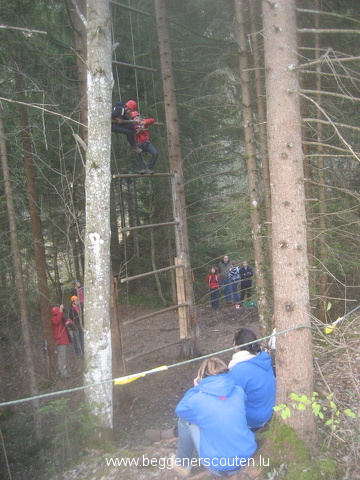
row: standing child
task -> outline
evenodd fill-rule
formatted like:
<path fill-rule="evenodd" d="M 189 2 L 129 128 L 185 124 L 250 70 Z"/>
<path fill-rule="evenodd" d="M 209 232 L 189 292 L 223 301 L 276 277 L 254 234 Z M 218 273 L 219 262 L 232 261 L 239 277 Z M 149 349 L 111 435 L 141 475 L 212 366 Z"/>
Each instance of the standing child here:
<path fill-rule="evenodd" d="M 211 302 L 211 306 L 213 310 L 219 310 L 219 290 L 221 282 L 221 278 L 219 274 L 218 276 L 217 270 L 215 267 L 211 267 L 207 276 L 206 277 L 206 282 L 209 288 L 210 292 Z"/>
<path fill-rule="evenodd" d="M 57 358 L 57 369 L 60 376 L 65 378 L 70 377 L 70 375 L 67 370 L 67 351 L 70 341 L 68 333 L 67 328 L 71 326 L 72 322 L 68 319 L 66 319 L 63 313 L 64 305 L 53 307 L 51 311 L 52 317 L 52 321 L 54 340 L 56 348 Z"/>
<path fill-rule="evenodd" d="M 73 335 L 74 343 L 74 347 L 76 356 L 84 356 L 84 331 L 82 327 L 81 319 L 80 314 L 79 301 L 78 297 L 74 295 L 70 299 L 70 304 L 68 312 L 69 319 L 72 320 L 74 328 L 74 337 Z"/>
<path fill-rule="evenodd" d="M 231 262 L 231 267 L 232 267 L 229 273 L 229 278 L 231 281 L 231 290 L 233 298 L 233 302 L 238 304 L 239 302 L 240 304 L 240 296 L 238 292 L 238 286 L 240 282 L 240 272 L 239 274 L 240 269 L 238 265 L 237 267 L 235 260 Z"/>
<path fill-rule="evenodd" d="M 140 152 L 136 154 L 136 158 L 138 162 L 140 169 L 140 174 L 154 174 L 153 168 L 158 156 L 158 152 L 156 148 L 152 143 L 150 139 L 149 125 L 153 124 L 156 121 L 152 118 L 141 119 L 139 113 L 135 111 L 130 115 L 132 119 L 139 123 L 134 124 L 135 134 L 135 139 Z M 148 152 L 151 156 L 147 166 L 144 162 L 143 154 Z"/>

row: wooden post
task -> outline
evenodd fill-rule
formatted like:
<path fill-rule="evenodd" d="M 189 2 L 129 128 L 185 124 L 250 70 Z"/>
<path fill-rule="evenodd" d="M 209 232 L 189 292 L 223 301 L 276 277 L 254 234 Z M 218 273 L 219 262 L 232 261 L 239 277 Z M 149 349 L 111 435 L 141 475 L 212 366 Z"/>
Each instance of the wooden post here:
<path fill-rule="evenodd" d="M 184 269 L 182 266 L 176 269 L 176 278 L 177 300 L 179 305 L 185 303 L 186 299 L 185 294 L 184 273 Z M 186 305 L 178 308 L 179 323 L 180 333 L 180 338 L 184 338 L 188 336 L 187 314 Z M 176 257 L 174 260 L 176 265 L 182 265 L 181 259 Z"/>

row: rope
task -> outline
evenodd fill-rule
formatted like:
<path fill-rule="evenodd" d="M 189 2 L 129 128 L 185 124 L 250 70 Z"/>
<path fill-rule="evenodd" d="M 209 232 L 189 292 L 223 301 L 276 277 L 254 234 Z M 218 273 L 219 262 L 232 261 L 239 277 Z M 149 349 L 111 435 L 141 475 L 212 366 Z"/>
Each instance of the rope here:
<path fill-rule="evenodd" d="M 274 335 L 272 334 L 254 341 L 235 346 L 199 357 L 187 360 L 166 366 L 162 366 L 149 370 L 113 379 L 106 380 L 89 385 L 59 391 L 16 400 L 0 403 L 0 407 L 2 407 L 24 403 L 32 401 L 70 393 L 103 385 L 110 383 L 114 383 L 116 385 L 123 385 L 131 382 L 139 378 L 144 377 L 147 375 L 156 373 L 199 361 L 203 360 L 210 357 L 228 352 L 238 348 L 260 342 L 269 339 Z M 314 328 L 308 325 L 304 325 L 291 328 L 275 334 L 276 336 L 300 329 L 308 328 L 312 329 Z"/>
<path fill-rule="evenodd" d="M 135 47 L 134 40 L 133 25 L 132 16 L 132 12 L 130 12 L 130 24 L 131 40 L 132 46 L 133 62 L 134 66 L 136 63 Z M 136 68 L 134 72 L 135 76 L 136 98 L 138 106 L 138 111 L 141 112 L 140 107 L 139 101 L 138 80 L 137 72 Z M 130 2 L 130 0 L 128 0 L 128 5 Z"/>

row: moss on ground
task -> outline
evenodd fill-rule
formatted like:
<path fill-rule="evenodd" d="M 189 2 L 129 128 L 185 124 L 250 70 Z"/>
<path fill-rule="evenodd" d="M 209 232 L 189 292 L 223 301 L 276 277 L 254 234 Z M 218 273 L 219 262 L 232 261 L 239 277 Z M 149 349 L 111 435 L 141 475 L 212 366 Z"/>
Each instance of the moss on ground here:
<path fill-rule="evenodd" d="M 329 458 L 311 456 L 309 449 L 290 426 L 283 424 L 280 420 L 275 417 L 272 421 L 269 429 L 258 436 L 259 449 L 258 453 L 264 460 L 264 465 L 269 465 L 262 468 L 264 474 L 276 474 L 276 478 L 287 480 L 324 480 L 337 480 L 339 473 L 338 463 L 333 459 Z"/>

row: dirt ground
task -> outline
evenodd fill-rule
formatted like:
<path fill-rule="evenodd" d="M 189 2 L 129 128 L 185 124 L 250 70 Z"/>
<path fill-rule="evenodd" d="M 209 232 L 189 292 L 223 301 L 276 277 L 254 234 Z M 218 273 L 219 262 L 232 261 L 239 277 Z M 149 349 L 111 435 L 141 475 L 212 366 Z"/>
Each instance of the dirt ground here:
<path fill-rule="evenodd" d="M 26 446 L 20 439 L 30 433 L 29 424 L 24 428 L 22 419 L 29 414 L 29 404 L 23 404 L 11 409 L 7 419 L 0 423 L 3 434 L 3 449 L 7 454 L 7 461 L 11 474 L 10 478 L 0 453 L 0 462 L 3 466 L 0 477 L 15 480 L 43 479 L 62 480 L 82 479 L 86 480 L 113 480 L 118 479 L 137 480 L 154 478 L 164 480 L 176 479 L 176 475 L 165 467 L 166 458 L 176 449 L 176 442 L 152 444 L 144 435 L 146 428 L 165 429 L 173 426 L 176 421 L 174 410 L 179 400 L 193 384 L 193 380 L 201 362 L 197 360 L 187 364 L 171 367 L 180 362 L 181 346 L 175 345 L 126 363 L 126 374 L 136 373 L 164 365 L 170 366 L 169 370 L 146 376 L 126 385 L 114 387 L 120 390 L 121 404 L 115 412 L 116 438 L 116 450 L 110 454 L 98 450 L 81 448 L 69 459 L 64 459 L 61 465 L 54 466 L 55 461 L 50 457 L 39 460 L 38 449 L 31 441 Z M 214 311 L 210 308 L 202 308 L 197 312 L 198 328 L 197 347 L 202 356 L 229 348 L 236 330 L 243 326 L 250 328 L 258 334 L 258 309 L 222 305 L 220 311 Z M 325 388 L 336 393 L 343 404 L 357 410 L 359 397 L 360 361 L 357 336 L 352 347 L 353 357 L 350 361 L 347 353 L 334 347 L 340 353 L 335 361 L 325 354 L 320 358 L 323 365 L 317 380 L 317 388 Z M 138 322 L 124 328 L 123 334 L 125 358 L 131 357 L 147 350 L 176 341 L 179 337 L 178 321 L 176 311 Z M 28 395 L 22 393 L 27 382 L 25 369 L 21 370 L 16 360 L 19 346 L 13 346 L 12 363 L 7 365 L 5 376 L 6 388 L 6 399 L 21 398 Z M 345 473 L 341 478 L 360 479 L 360 470 L 357 474 L 358 452 L 354 452 L 353 446 L 343 445 L 334 449 Z M 71 350 L 69 357 L 71 378 L 58 381 L 55 390 L 61 390 L 82 386 L 82 363 Z M 122 314 L 125 319 L 146 315 L 149 311 L 139 307 L 123 307 Z M 142 463 L 152 461 L 152 465 L 136 467 L 110 464 L 117 459 L 138 459 Z M 48 414 L 44 419 L 48 441 L 54 436 L 56 426 Z M 71 408 L 75 409 L 83 400 L 83 392 L 67 394 Z M 213 478 L 200 467 L 195 467 L 191 478 Z M 239 478 L 265 480 L 256 468 Z M 226 362 L 230 360 L 232 351 L 218 355 Z M 355 327 L 360 332 L 359 318 Z M 9 352 L 7 352 L 5 361 L 9 362 Z M 66 452 L 66 446 L 60 445 L 62 449 Z M 49 454 L 45 447 L 44 456 Z M 56 400 L 61 397 L 54 397 L 50 400 Z M 44 392 L 50 390 L 44 386 Z M 347 472 L 353 472 L 347 478 Z"/>

